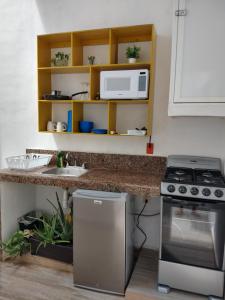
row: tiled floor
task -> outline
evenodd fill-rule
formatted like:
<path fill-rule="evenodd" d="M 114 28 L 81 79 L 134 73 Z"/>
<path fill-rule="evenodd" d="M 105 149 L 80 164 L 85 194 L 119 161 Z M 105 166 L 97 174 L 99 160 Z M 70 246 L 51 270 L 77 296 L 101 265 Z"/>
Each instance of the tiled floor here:
<path fill-rule="evenodd" d="M 72 278 L 72 273 L 63 272 L 31 264 L 27 265 L 14 264 L 12 263 L 6 262 L 4 263 L 0 263 L 0 300 L 72 300 L 76 299 L 81 300 L 119 300 L 124 298 L 89 291 L 73 287 Z M 203 300 L 208 298 L 192 294 L 174 291 L 167 295 L 159 294 L 157 290 L 157 253 L 153 253 L 148 251 L 143 251 L 133 274 L 126 293 L 125 300 Z"/>

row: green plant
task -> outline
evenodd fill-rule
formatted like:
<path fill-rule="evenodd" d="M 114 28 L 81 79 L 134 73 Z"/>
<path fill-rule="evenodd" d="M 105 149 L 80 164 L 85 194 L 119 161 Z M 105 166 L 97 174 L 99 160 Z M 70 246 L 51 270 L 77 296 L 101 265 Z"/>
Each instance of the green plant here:
<path fill-rule="evenodd" d="M 60 62 L 63 65 L 68 65 L 69 55 L 70 54 L 64 54 L 64 52 L 60 52 L 60 51 L 56 53 L 54 58 L 51 59 L 51 62 L 55 65 L 56 65 Z"/>
<path fill-rule="evenodd" d="M 58 216 L 57 221 L 58 221 L 56 225 L 57 225 L 57 233 L 62 240 L 72 241 L 73 233 L 73 227 L 71 218 L 65 217 L 65 215 L 61 204 L 59 198 L 57 191 L 56 194 L 56 198 L 58 207 L 57 207 L 48 199 L 46 200 L 50 203 L 54 210 L 54 213 Z"/>
<path fill-rule="evenodd" d="M 141 48 L 140 47 L 136 47 L 135 45 L 132 47 L 128 47 L 126 50 L 126 54 L 127 58 L 134 58 L 138 59 L 140 56 L 140 52 Z"/>
<path fill-rule="evenodd" d="M 38 251 L 41 246 L 46 247 L 48 243 L 49 244 L 69 243 L 70 242 L 65 240 L 65 241 L 60 238 L 58 234 L 56 229 L 57 219 L 57 215 L 52 215 L 54 216 L 44 216 L 43 219 L 40 219 L 43 225 L 41 229 L 36 228 L 34 231 L 34 236 L 38 238 L 40 241 L 36 251 L 37 253 Z"/>
<path fill-rule="evenodd" d="M 62 60 L 66 59 L 67 61 L 69 59 L 69 55 L 68 54 L 64 54 L 64 52 L 58 52 L 55 54 L 55 58 Z"/>
<path fill-rule="evenodd" d="M 89 64 L 93 65 L 94 64 L 95 56 L 88 56 L 88 60 Z"/>
<path fill-rule="evenodd" d="M 71 243 L 73 234 L 73 229 L 72 222 L 69 222 L 67 218 L 65 217 L 59 198 L 57 191 L 56 194 L 56 198 L 58 207 L 52 202 L 48 199 L 46 199 L 51 205 L 52 206 L 54 211 L 52 216 L 46 215 L 41 218 L 42 219 L 36 218 L 36 219 L 40 221 L 43 225 L 41 229 L 36 228 L 34 231 L 34 236 L 38 238 L 40 242 L 37 249 L 37 253 L 39 249 L 42 246 L 46 247 L 48 243 L 49 244 Z"/>
<path fill-rule="evenodd" d="M 28 240 L 26 239 L 32 234 L 28 234 L 27 231 L 16 231 L 16 232 L 12 234 L 12 235 L 6 242 L 2 242 L 1 244 L 1 248 L 7 256 L 8 257 L 15 257 L 20 256 L 26 252 L 30 250 L 30 244 Z"/>
<path fill-rule="evenodd" d="M 59 168 L 63 168 L 64 164 L 63 161 L 64 155 L 62 151 L 61 151 L 57 154 L 56 163 L 57 167 Z"/>

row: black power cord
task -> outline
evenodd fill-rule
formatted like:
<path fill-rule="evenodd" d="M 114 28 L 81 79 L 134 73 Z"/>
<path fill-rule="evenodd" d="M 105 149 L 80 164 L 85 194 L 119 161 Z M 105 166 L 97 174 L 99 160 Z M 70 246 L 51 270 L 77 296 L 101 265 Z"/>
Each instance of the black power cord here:
<path fill-rule="evenodd" d="M 160 215 L 159 211 L 158 213 L 150 214 L 141 214 L 141 217 L 152 217 Z M 138 213 L 133 213 L 134 216 L 138 216 L 140 214 Z"/>
<path fill-rule="evenodd" d="M 132 214 L 137 216 L 136 226 L 141 233 L 143 234 L 144 238 L 143 243 L 142 241 L 141 245 L 138 250 L 138 254 L 140 253 L 143 248 L 144 244 L 146 243 L 147 237 L 146 233 L 145 232 L 141 226 L 140 225 L 140 217 L 151 217 L 159 215 L 161 213 L 149 214 L 143 214 L 144 211 L 148 202 L 148 200 L 146 199 L 144 204 L 140 212 L 141 213 L 136 213 Z"/>
<path fill-rule="evenodd" d="M 145 232 L 141 226 L 140 225 L 140 217 L 141 217 L 143 212 L 145 209 L 148 202 L 146 199 L 145 202 L 140 212 L 137 217 L 136 227 L 137 227 L 142 234 L 143 234 L 144 238 L 143 243 L 142 241 L 141 245 L 138 250 L 138 254 L 139 254 L 143 247 L 146 242 L 147 238 L 147 236 Z"/>

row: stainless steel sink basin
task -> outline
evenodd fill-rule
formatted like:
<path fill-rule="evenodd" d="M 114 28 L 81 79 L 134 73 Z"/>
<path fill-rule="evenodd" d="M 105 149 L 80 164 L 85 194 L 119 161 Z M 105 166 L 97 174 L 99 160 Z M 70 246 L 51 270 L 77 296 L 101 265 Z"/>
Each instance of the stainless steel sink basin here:
<path fill-rule="evenodd" d="M 68 167 L 64 168 L 55 168 L 42 172 L 42 174 L 50 175 L 61 176 L 68 176 L 79 177 L 84 174 L 88 172 L 88 170 L 81 167 Z"/>

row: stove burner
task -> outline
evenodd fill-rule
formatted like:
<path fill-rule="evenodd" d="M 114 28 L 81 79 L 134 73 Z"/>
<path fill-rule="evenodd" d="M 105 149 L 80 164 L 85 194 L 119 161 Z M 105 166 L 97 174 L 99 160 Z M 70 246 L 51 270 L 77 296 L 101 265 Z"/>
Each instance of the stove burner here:
<path fill-rule="evenodd" d="M 213 177 L 213 174 L 210 172 L 205 172 L 201 174 L 203 175 L 201 176 L 208 177 Z"/>
<path fill-rule="evenodd" d="M 202 185 L 210 187 L 225 187 L 225 182 L 223 177 L 220 171 L 216 170 L 204 170 L 198 169 L 194 171 L 195 173 L 195 184 L 200 185 Z"/>
<path fill-rule="evenodd" d="M 210 180 L 206 178 L 207 179 L 203 179 L 203 182 L 206 183 L 214 183 L 216 181 Z"/>
<path fill-rule="evenodd" d="M 176 173 L 174 174 L 181 176 L 179 175 L 184 175 L 185 173 L 185 171 L 183 170 L 178 170 L 174 172 Z"/>
<path fill-rule="evenodd" d="M 186 177 L 184 177 L 173 175 L 168 175 L 168 179 L 171 180 L 177 181 L 178 182 L 182 182 L 186 180 Z"/>
<path fill-rule="evenodd" d="M 165 181 L 177 183 L 182 182 L 182 183 L 191 184 L 193 180 L 193 174 L 192 169 L 186 168 L 181 168 L 169 167 L 166 172 L 165 179 Z"/>
<path fill-rule="evenodd" d="M 223 177 L 220 171 L 218 170 L 197 169 L 185 168 L 168 167 L 165 176 L 164 181 L 172 183 L 179 183 L 186 184 L 199 185 L 211 187 L 225 187 L 225 182 Z"/>

